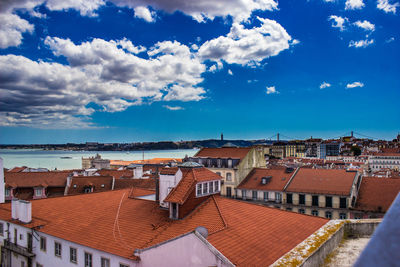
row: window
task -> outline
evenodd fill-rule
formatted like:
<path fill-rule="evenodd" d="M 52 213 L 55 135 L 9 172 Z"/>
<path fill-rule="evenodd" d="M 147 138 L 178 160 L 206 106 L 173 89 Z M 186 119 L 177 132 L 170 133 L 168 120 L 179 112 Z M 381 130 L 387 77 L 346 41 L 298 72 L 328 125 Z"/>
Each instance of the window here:
<path fill-rule="evenodd" d="M 318 206 L 318 195 L 314 196 L 312 196 L 312 206 Z"/>
<path fill-rule="evenodd" d="M 197 196 L 201 195 L 202 193 L 202 184 L 197 184 Z"/>
<path fill-rule="evenodd" d="M 312 215 L 314 216 L 318 216 L 319 214 L 318 210 L 312 210 Z"/>
<path fill-rule="evenodd" d="M 40 250 L 45 251 L 46 251 L 46 238 L 44 237 L 40 237 Z"/>
<path fill-rule="evenodd" d="M 5 190 L 5 196 L 8 197 L 10 196 L 10 190 L 11 189 L 7 188 Z"/>
<path fill-rule="evenodd" d="M 292 208 L 291 207 L 287 207 L 286 210 L 288 211 L 292 211 Z"/>
<path fill-rule="evenodd" d="M 292 194 L 290 193 L 288 193 L 287 196 L 287 202 L 288 204 L 292 204 L 293 202 L 292 198 Z"/>
<path fill-rule="evenodd" d="M 214 185 L 213 187 L 214 183 L 215 182 L 209 182 L 209 192 L 212 193 L 214 192 Z"/>
<path fill-rule="evenodd" d="M 38 263 L 36 263 L 36 267 L 43 267 L 43 265 Z"/>
<path fill-rule="evenodd" d="M 215 187 L 215 191 L 218 192 L 219 190 L 219 181 L 215 181 L 214 183 Z"/>
<path fill-rule="evenodd" d="M 41 196 L 42 194 L 42 188 L 36 188 L 35 191 L 35 196 Z"/>
<path fill-rule="evenodd" d="M 226 172 L 226 180 L 228 181 L 232 181 L 232 175 L 229 171 L 227 174 Z"/>
<path fill-rule="evenodd" d="M 18 233 L 16 228 L 14 228 L 14 244 L 17 244 L 17 239 Z"/>
<path fill-rule="evenodd" d="M 252 191 L 252 198 L 253 200 L 257 200 L 257 191 Z"/>
<path fill-rule="evenodd" d="M 23 261 L 21 261 L 21 267 L 25 267 L 25 262 Z"/>
<path fill-rule="evenodd" d="M 325 216 L 327 219 L 331 219 L 332 217 L 332 212 L 328 211 L 325 212 Z"/>
<path fill-rule="evenodd" d="M 347 206 L 347 198 L 343 197 L 341 197 L 340 200 L 340 208 L 346 208 Z"/>
<path fill-rule="evenodd" d="M 276 199 L 277 201 L 281 201 L 282 197 L 281 193 L 276 193 Z"/>
<path fill-rule="evenodd" d="M 232 159 L 228 159 L 228 168 L 232 168 Z"/>
<path fill-rule="evenodd" d="M 263 197 L 264 201 L 268 201 L 268 192 L 264 192 L 263 195 Z"/>
<path fill-rule="evenodd" d="M 221 176 L 221 172 L 216 172 L 217 175 Z"/>
<path fill-rule="evenodd" d="M 203 194 L 207 194 L 208 192 L 208 183 L 204 183 L 203 186 Z"/>
<path fill-rule="evenodd" d="M 54 244 L 55 250 L 55 256 L 60 257 L 61 257 L 62 253 L 62 248 L 61 243 L 56 242 L 54 243 L 55 245 Z"/>
<path fill-rule="evenodd" d="M 75 263 L 77 263 L 77 249 L 72 247 L 70 247 L 70 262 Z"/>
<path fill-rule="evenodd" d="M 2 223 L 0 223 L 0 235 L 3 236 L 4 234 L 4 224 Z"/>
<path fill-rule="evenodd" d="M 124 264 L 120 263 L 120 267 L 129 267 L 129 265 Z"/>
<path fill-rule="evenodd" d="M 301 205 L 305 205 L 305 195 L 303 194 L 299 194 L 299 204 Z"/>
<path fill-rule="evenodd" d="M 340 213 L 339 216 L 340 219 L 347 219 L 347 214 L 345 213 Z"/>
<path fill-rule="evenodd" d="M 246 190 L 243 189 L 242 192 L 242 198 L 245 199 L 246 199 Z"/>
<path fill-rule="evenodd" d="M 332 197 L 331 196 L 327 196 L 325 197 L 326 203 L 326 207 L 332 207 Z"/>
<path fill-rule="evenodd" d="M 110 267 L 110 260 L 106 258 L 101 257 L 101 267 Z"/>
<path fill-rule="evenodd" d="M 300 209 L 297 211 L 301 214 L 305 214 L 305 210 L 304 209 Z"/>
<path fill-rule="evenodd" d="M 232 188 L 230 187 L 226 187 L 226 196 L 228 197 L 232 197 Z"/>
<path fill-rule="evenodd" d="M 83 266 L 88 267 L 92 267 L 92 254 L 85 252 L 85 265 Z"/>

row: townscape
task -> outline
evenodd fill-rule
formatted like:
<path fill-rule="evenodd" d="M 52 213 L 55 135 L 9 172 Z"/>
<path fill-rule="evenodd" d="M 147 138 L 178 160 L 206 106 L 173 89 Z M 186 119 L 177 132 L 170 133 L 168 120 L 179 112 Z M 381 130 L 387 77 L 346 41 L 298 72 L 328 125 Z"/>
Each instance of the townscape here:
<path fill-rule="evenodd" d="M 304 244 L 321 243 L 321 232 L 335 233 L 347 224 L 369 225 L 370 231 L 352 229 L 354 233 L 370 236 L 379 224 L 400 191 L 400 134 L 392 141 L 377 141 L 355 137 L 352 133 L 339 139 L 325 140 L 314 138 L 290 141 L 277 140 L 273 143 L 241 147 L 227 141 L 222 147 L 202 148 L 193 156 L 182 158 L 159 158 L 130 161 L 103 158 L 98 154 L 88 158 L 82 158 L 82 168 L 70 170 L 50 170 L 25 166 L 17 166 L 3 171 L 0 193 L 3 203 L 0 207 L 0 228 L 2 243 L 2 261 L 9 266 L 15 266 L 23 263 L 27 266 L 46 266 L 84 263 L 84 266 L 163 266 L 165 262 L 172 266 L 212 266 L 285 265 L 308 260 L 314 251 L 303 251 L 301 258 L 290 256 Z M 173 252 L 177 250 L 180 254 L 179 258 Z M 330 258 L 327 252 L 322 259 Z"/>

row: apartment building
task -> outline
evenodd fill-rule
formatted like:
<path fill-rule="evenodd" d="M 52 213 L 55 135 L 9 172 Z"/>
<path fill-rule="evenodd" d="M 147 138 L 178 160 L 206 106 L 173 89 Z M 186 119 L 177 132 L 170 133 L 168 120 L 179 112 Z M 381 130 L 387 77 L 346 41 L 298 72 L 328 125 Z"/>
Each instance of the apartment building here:
<path fill-rule="evenodd" d="M 266 167 L 265 151 L 263 146 L 255 146 L 253 147 L 247 147 L 243 148 L 235 147 L 209 148 L 203 148 L 195 155 L 186 159 L 189 161 L 198 163 L 203 165 L 210 170 L 214 172 L 222 177 L 221 194 L 230 197 L 235 197 L 235 189 L 240 183 L 254 167 Z"/>
<path fill-rule="evenodd" d="M 159 192 L 167 190 L 168 194 L 161 202 L 142 199 L 138 190 L 133 193 L 128 189 L 37 200 L 29 202 L 15 199 L 10 203 L 0 204 L 0 237 L 2 255 L 1 264 L 6 267 L 19 266 L 52 267 L 56 266 L 113 267 L 180 266 L 266 266 L 273 263 L 308 237 L 326 225 L 328 220 L 261 206 L 219 196 L 219 188 L 214 184 L 220 177 L 201 166 L 180 166 L 180 171 L 160 177 L 171 182 L 165 189 L 160 182 Z M 162 202 L 168 203 L 168 207 L 163 207 Z M 301 231 L 297 230 L 301 224 Z"/>
<path fill-rule="evenodd" d="M 378 171 L 382 169 L 391 169 L 399 171 L 400 169 L 400 153 L 392 153 L 382 152 L 380 153 L 373 153 L 375 154 L 369 156 L 368 163 L 372 171 Z"/>
<path fill-rule="evenodd" d="M 340 153 L 340 142 L 332 141 L 326 141 L 321 143 L 320 143 L 317 148 L 317 157 L 321 159 L 325 159 L 328 156 L 338 156 Z"/>
<path fill-rule="evenodd" d="M 345 219 L 350 218 L 350 209 L 354 207 L 356 202 L 361 181 L 361 178 L 358 172 L 336 169 L 315 169 L 299 168 L 284 188 L 282 203 L 286 210 L 294 211 L 300 213 L 323 217 L 330 219 Z"/>

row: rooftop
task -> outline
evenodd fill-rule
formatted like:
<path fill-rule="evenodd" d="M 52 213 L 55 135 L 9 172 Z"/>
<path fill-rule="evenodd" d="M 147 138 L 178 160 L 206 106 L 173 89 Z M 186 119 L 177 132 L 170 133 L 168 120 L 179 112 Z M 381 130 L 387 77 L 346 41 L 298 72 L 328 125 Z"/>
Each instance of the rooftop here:
<path fill-rule="evenodd" d="M 350 195 L 351 190 L 353 182 L 358 172 L 335 169 L 318 169 L 300 168 L 297 172 L 288 186 L 287 185 L 286 191 L 291 192 L 295 192 L 315 194 L 327 194 L 347 196 Z"/>
<path fill-rule="evenodd" d="M 238 186 L 239 189 L 253 189 L 257 190 L 278 191 L 282 191 L 290 179 L 294 172 L 287 173 L 285 167 L 274 167 L 269 169 L 265 168 L 254 168 L 247 176 Z M 261 181 L 263 177 L 271 177 L 268 183 L 264 184 L 263 185 Z"/>
<path fill-rule="evenodd" d="M 329 221 L 322 218 L 294 213 L 238 201 L 217 196 L 210 197 L 184 219 L 175 221 L 168 219 L 168 211 L 159 208 L 157 203 L 153 201 L 129 198 L 130 189 L 120 190 L 32 201 L 32 223 L 23 226 L 28 227 L 43 225 L 38 231 L 86 246 L 127 258 L 137 259 L 133 254 L 134 250 L 148 247 L 194 230 L 197 226 L 202 226 L 208 229 L 209 233 L 207 240 L 233 263 L 238 266 L 259 265 L 269 265 L 279 258 Z M 11 222 L 11 204 L 0 204 L 0 219 Z M 120 234 L 115 236 L 115 220 L 118 220 Z M 299 232 L 299 224 L 303 228 Z"/>
<path fill-rule="evenodd" d="M 4 172 L 5 181 L 6 185 L 13 187 L 34 187 L 38 186 L 49 187 L 47 186 L 54 187 L 64 187 L 66 183 L 67 178 L 70 174 L 70 172 L 53 171 L 51 172 Z"/>
<path fill-rule="evenodd" d="M 194 157 L 200 157 L 221 158 L 234 158 L 243 159 L 248 153 L 251 149 L 251 147 L 241 147 L 243 148 L 235 147 L 223 147 L 221 148 L 203 148 L 199 151 L 198 151 Z"/>

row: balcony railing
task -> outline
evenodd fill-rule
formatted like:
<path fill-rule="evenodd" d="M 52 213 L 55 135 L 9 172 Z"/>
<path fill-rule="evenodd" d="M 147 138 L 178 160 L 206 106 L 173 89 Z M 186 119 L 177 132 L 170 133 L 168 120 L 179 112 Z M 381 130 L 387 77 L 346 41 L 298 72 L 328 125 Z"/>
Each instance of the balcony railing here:
<path fill-rule="evenodd" d="M 31 258 L 35 257 L 35 254 L 31 252 L 26 248 L 19 245 L 13 243 L 7 240 L 4 240 L 4 248 L 11 251 L 23 256 Z"/>

